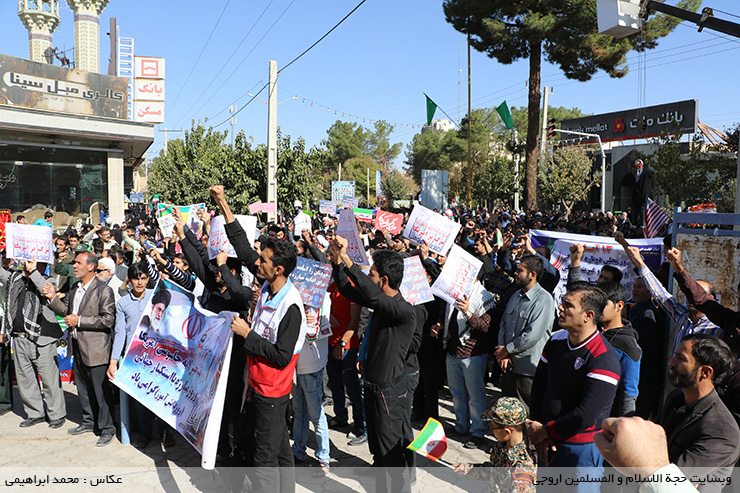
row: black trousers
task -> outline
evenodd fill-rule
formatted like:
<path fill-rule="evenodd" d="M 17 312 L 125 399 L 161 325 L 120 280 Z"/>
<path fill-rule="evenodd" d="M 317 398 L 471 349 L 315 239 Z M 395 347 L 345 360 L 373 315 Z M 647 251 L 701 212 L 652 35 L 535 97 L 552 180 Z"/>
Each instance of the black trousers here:
<path fill-rule="evenodd" d="M 96 434 L 116 434 L 116 429 L 112 416 L 113 402 L 112 389 L 106 375 L 107 364 L 89 367 L 83 363 L 77 341 L 73 339 L 74 361 L 73 365 L 76 386 L 83 414 L 82 424 L 93 426 Z"/>
<path fill-rule="evenodd" d="M 404 417 L 406 413 L 407 392 L 405 379 L 401 376 L 392 382 L 378 385 L 366 381 L 364 398 L 369 450 L 373 454 L 374 466 L 378 467 L 376 478 L 376 485 L 377 491 L 387 491 L 387 480 L 386 473 L 390 475 L 392 492 L 409 491 L 409 487 L 404 478 L 404 472 L 406 464 L 406 459 L 404 455 Z"/>
<path fill-rule="evenodd" d="M 417 356 L 419 361 L 420 370 L 419 377 L 419 384 L 414 392 L 413 409 L 413 413 L 422 417 L 426 420 L 431 417 L 439 420 L 438 398 L 440 383 L 444 381 L 445 357 L 442 348 L 442 344 L 441 337 L 435 338 L 424 336 Z"/>
<path fill-rule="evenodd" d="M 9 343 L 0 344 L 0 411 L 11 410 L 13 406 L 12 382 L 10 368 L 12 359 L 10 353 Z"/>
<path fill-rule="evenodd" d="M 404 378 L 407 388 L 403 426 L 403 438 L 404 454 L 406 465 L 409 469 L 409 477 L 411 481 L 415 481 L 415 477 L 416 453 L 406 448 L 414 439 L 414 433 L 411 422 L 412 405 L 415 391 L 419 383 L 420 375 L 418 370 L 412 373 L 408 373 L 404 374 Z"/>
<path fill-rule="evenodd" d="M 247 464 L 250 468 L 250 479 L 253 485 L 252 491 L 259 492 L 295 492 L 295 478 L 293 454 L 289 441 L 288 430 L 285 417 L 290 395 L 273 398 L 263 396 L 250 387 L 247 393 L 247 400 L 245 406 L 245 433 L 243 437 Z"/>

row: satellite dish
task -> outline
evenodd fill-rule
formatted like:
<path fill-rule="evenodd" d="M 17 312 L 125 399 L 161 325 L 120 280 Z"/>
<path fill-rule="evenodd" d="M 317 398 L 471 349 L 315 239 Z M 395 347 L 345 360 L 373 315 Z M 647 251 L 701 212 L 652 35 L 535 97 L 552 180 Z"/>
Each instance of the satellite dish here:
<path fill-rule="evenodd" d="M 597 10 L 598 30 L 600 34 L 604 34 L 619 38 L 622 38 L 639 32 L 641 28 L 641 19 L 639 15 L 640 9 L 640 0 L 597 0 Z"/>

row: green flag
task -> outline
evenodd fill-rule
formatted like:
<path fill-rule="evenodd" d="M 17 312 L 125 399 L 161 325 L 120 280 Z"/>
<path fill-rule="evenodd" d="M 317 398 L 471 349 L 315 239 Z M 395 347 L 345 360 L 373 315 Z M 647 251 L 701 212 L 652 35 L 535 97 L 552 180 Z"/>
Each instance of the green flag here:
<path fill-rule="evenodd" d="M 498 113 L 506 126 L 509 130 L 513 128 L 514 125 L 512 116 L 505 100 L 499 106 L 495 108 Z"/>
<path fill-rule="evenodd" d="M 426 98 L 427 120 L 427 125 L 430 125 L 431 123 L 437 108 L 437 105 L 425 94 L 424 94 Z"/>

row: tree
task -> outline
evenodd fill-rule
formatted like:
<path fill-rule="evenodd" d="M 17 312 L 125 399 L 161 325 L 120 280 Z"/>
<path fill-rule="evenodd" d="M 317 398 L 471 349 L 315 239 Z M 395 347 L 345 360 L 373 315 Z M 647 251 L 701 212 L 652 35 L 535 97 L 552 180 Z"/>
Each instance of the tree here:
<path fill-rule="evenodd" d="M 516 187 L 516 179 L 511 167 L 511 161 L 499 155 L 490 159 L 483 165 L 483 169 L 477 174 L 473 184 L 472 194 L 475 202 L 480 203 L 487 201 L 491 204 L 500 203 L 512 203 Z"/>
<path fill-rule="evenodd" d="M 582 146 L 564 146 L 553 151 L 547 160 L 542 178 L 541 196 L 552 205 L 562 205 L 565 209 L 565 216 L 569 215 L 574 205 L 578 202 L 586 199 L 590 190 L 601 182 L 601 171 L 594 171 L 593 159 Z"/>
<path fill-rule="evenodd" d="M 734 212 L 734 202 L 736 170 L 737 159 L 721 152 L 710 152 L 701 137 L 695 137 L 686 154 L 686 144 L 680 142 L 680 136 L 672 135 L 665 135 L 652 141 L 658 149 L 645 158 L 645 165 L 655 168 L 654 187 L 663 193 L 669 210 L 683 203 L 687 206 L 695 205 L 706 202 L 716 203 L 719 212 Z"/>
<path fill-rule="evenodd" d="M 234 146 L 225 143 L 226 133 L 217 132 L 200 124 L 193 123 L 191 130 L 186 132 L 184 139 L 178 139 L 169 142 L 167 154 L 163 151 L 154 159 L 149 178 L 149 189 L 154 193 L 161 194 L 164 201 L 181 205 L 205 202 L 215 208 L 207 188 L 218 183 L 223 184 L 229 201 L 235 211 L 242 213 L 248 211 L 248 205 L 258 200 L 267 201 L 267 147 L 263 144 L 253 147 L 242 131 L 236 136 Z M 278 129 L 278 161 L 277 166 L 278 206 L 291 211 L 294 200 L 306 201 L 321 197 L 321 184 L 315 178 L 325 164 L 325 151 L 313 147 L 307 151 L 303 137 L 291 142 L 291 136 L 283 135 Z"/>
<path fill-rule="evenodd" d="M 681 20 L 659 15 L 644 22 L 642 33 L 620 39 L 597 34 L 596 0 L 522 0 L 515 2 L 507 0 L 445 0 L 443 6 L 447 21 L 458 31 L 469 35 L 471 46 L 506 65 L 526 57 L 529 61 L 528 100 L 528 114 L 526 138 L 526 208 L 536 208 L 540 103 L 541 65 L 543 50 L 547 61 L 559 66 L 567 78 L 583 81 L 589 80 L 599 69 L 614 77 L 622 77 L 627 74 L 626 55 L 632 49 L 642 50 L 655 47 L 658 38 L 667 35 Z M 677 6 L 695 11 L 701 0 L 680 0 Z"/>
<path fill-rule="evenodd" d="M 371 197 L 375 192 L 375 181 L 376 171 L 381 170 L 382 172 L 385 168 L 371 157 L 366 155 L 349 159 L 344 164 L 342 170 L 342 181 L 354 181 L 355 185 L 356 195 L 368 199 L 367 193 L 368 168 L 370 179 L 370 187 Z M 334 179 L 336 175 L 331 175 L 329 179 Z M 328 184 L 330 187 L 330 180 Z"/>
<path fill-rule="evenodd" d="M 374 122 L 375 132 L 367 133 L 367 150 L 370 157 L 377 163 L 382 165 L 384 169 L 388 169 L 389 165 L 399 156 L 402 146 L 401 142 L 390 145 L 390 137 L 393 131 L 394 127 L 382 120 Z"/>
<path fill-rule="evenodd" d="M 410 198 L 414 192 L 404 172 L 392 170 L 383 177 L 381 181 L 381 189 L 385 198 L 386 197 L 390 203 L 397 200 L 406 200 Z"/>
<path fill-rule="evenodd" d="M 421 184 L 421 169 L 446 170 L 450 173 L 450 190 L 466 201 L 470 189 L 472 198 L 479 201 L 492 200 L 499 197 L 506 188 L 514 183 L 514 170 L 513 159 L 517 150 L 510 145 L 511 139 L 509 132 L 498 125 L 498 117 L 494 109 L 473 109 L 472 118 L 465 118 L 459 129 L 445 132 L 430 131 L 415 136 L 409 145 L 406 155 L 407 169 L 416 182 Z M 484 189 L 478 184 L 481 177 L 486 174 L 497 177 L 498 182 L 494 188 Z M 471 155 L 468 163 L 468 124 L 471 129 Z"/>
<path fill-rule="evenodd" d="M 407 165 L 406 169 L 417 183 L 421 184 L 421 175 L 423 169 L 435 170 L 443 170 L 452 171 L 454 163 L 450 155 L 446 150 L 452 145 L 452 141 L 456 138 L 456 133 L 451 131 L 429 131 L 414 135 L 411 142 L 407 145 L 406 158 L 405 164 Z"/>
<path fill-rule="evenodd" d="M 400 153 L 402 145 L 401 143 L 390 144 L 390 137 L 395 128 L 383 120 L 374 122 L 374 131 L 368 130 L 357 123 L 337 121 L 327 130 L 327 139 L 322 143 L 326 146 L 329 171 L 336 171 L 339 165 L 344 166 L 347 161 L 351 159 L 366 156 L 370 158 L 387 169 Z"/>
<path fill-rule="evenodd" d="M 368 154 L 367 144 L 368 134 L 367 130 L 363 127 L 353 122 L 345 122 L 338 120 L 327 130 L 328 137 L 324 142 L 327 149 L 327 163 L 329 167 L 335 170 L 349 159 Z"/>

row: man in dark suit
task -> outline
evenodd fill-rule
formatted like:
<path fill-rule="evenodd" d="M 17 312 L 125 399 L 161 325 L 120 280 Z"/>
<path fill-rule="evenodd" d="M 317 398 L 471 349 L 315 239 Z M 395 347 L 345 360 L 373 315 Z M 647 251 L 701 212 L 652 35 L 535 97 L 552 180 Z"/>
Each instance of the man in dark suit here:
<path fill-rule="evenodd" d="M 643 161 L 639 159 L 634 162 L 635 170 L 635 185 L 633 189 L 632 200 L 632 224 L 639 226 L 645 226 L 645 208 L 651 191 L 653 179 L 655 172 L 654 168 L 645 167 Z"/>
<path fill-rule="evenodd" d="M 711 481 L 729 477 L 740 453 L 740 430 L 732 415 L 720 399 L 715 389 L 731 372 L 733 365 L 733 357 L 728 345 L 717 337 L 705 334 L 692 334 L 685 337 L 669 362 L 669 380 L 677 389 L 670 394 L 666 400 L 660 423 L 666 431 L 670 461 L 682 469 L 689 468 L 695 474 L 707 479 L 707 484 L 699 486 L 699 491 L 720 491 L 724 483 Z"/>
<path fill-rule="evenodd" d="M 115 307 L 114 294 L 111 288 L 97 278 L 95 274 L 98 262 L 97 257 L 91 252 L 77 253 L 73 266 L 75 278 L 81 279 L 64 298 L 57 297 L 52 284 L 44 284 L 44 295 L 51 300 L 49 307 L 57 314 L 64 317 L 65 323 L 69 327 L 74 356 L 74 370 L 78 393 L 83 411 L 83 419 L 81 425 L 67 430 L 72 436 L 90 432 L 100 433 L 96 446 L 105 446 L 113 440 L 116 430 L 112 415 L 112 394 L 109 382 L 106 379 L 106 370 L 110 360 L 111 346 L 111 334 L 115 319 Z"/>

